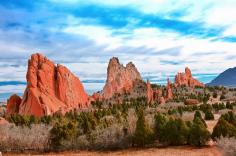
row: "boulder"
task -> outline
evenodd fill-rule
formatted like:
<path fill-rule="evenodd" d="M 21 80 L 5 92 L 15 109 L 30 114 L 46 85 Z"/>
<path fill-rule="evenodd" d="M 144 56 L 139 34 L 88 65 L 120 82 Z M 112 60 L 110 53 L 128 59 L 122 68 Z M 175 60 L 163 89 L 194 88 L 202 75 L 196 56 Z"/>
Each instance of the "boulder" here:
<path fill-rule="evenodd" d="M 184 105 L 195 105 L 199 104 L 199 101 L 196 99 L 186 99 L 184 103 L 186 104 Z"/>

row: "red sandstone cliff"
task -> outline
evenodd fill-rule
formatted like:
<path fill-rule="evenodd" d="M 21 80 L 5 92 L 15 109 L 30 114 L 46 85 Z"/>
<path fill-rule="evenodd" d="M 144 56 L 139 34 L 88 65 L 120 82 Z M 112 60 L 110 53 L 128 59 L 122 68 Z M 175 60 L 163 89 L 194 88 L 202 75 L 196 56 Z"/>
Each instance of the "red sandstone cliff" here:
<path fill-rule="evenodd" d="M 84 89 L 80 80 L 65 67 L 61 65 L 56 65 L 41 54 L 33 54 L 30 59 L 28 63 L 28 69 L 26 79 L 27 77 L 27 86 L 24 93 L 22 100 L 19 106 L 19 114 L 26 115 L 33 115 L 38 116 L 49 115 L 53 113 L 58 111 L 65 112 L 73 109 L 77 109 L 83 107 L 87 107 L 88 103 L 88 96 Z M 10 103 L 9 101 L 8 107 L 10 107 Z"/>
<path fill-rule="evenodd" d="M 128 92 L 133 89 L 134 85 L 135 82 L 140 80 L 142 81 L 140 74 L 132 62 L 129 63 L 125 66 L 124 67 L 121 63 L 120 65 L 118 58 L 114 57 L 111 59 L 110 59 L 107 71 L 107 78 L 106 83 L 101 93 L 102 97 L 106 99 L 108 99 L 112 97 L 115 93 L 121 93 Z"/>
<path fill-rule="evenodd" d="M 177 87 L 183 85 L 193 88 L 196 86 L 201 87 L 205 87 L 205 85 L 197 80 L 198 79 L 193 78 L 192 75 L 191 71 L 187 66 L 185 69 L 185 73 L 178 73 L 175 77 L 175 84 L 174 82 L 175 87 Z"/>

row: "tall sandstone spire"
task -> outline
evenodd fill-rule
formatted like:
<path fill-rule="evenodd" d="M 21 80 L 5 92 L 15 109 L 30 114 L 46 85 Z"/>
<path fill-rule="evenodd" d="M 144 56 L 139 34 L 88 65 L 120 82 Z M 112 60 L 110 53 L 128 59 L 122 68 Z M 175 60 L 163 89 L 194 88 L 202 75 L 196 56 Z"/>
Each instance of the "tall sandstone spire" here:
<path fill-rule="evenodd" d="M 171 87 L 171 83 L 168 77 L 167 81 L 166 92 L 166 100 L 169 100 L 173 98 L 173 93 Z"/>
<path fill-rule="evenodd" d="M 89 103 L 89 97 L 85 91 L 83 86 L 79 79 L 73 74 L 65 67 L 61 65 L 56 65 L 41 54 L 37 53 L 32 55 L 28 63 L 28 69 L 26 78 L 27 80 L 27 86 L 24 93 L 22 100 L 19 106 L 19 114 L 26 115 L 33 115 L 38 116 L 49 115 L 57 111 L 66 112 L 73 109 L 78 109 L 83 107 L 87 107 Z"/>
<path fill-rule="evenodd" d="M 107 78 L 106 83 L 102 91 L 102 97 L 106 99 L 111 98 L 115 93 L 119 93 L 128 92 L 133 88 L 134 84 L 137 80 L 142 80 L 140 73 L 138 71 L 135 66 L 132 62 L 130 62 L 125 66 L 124 66 L 119 62 L 118 58 L 114 57 L 110 59 L 109 64 L 107 70 Z"/>

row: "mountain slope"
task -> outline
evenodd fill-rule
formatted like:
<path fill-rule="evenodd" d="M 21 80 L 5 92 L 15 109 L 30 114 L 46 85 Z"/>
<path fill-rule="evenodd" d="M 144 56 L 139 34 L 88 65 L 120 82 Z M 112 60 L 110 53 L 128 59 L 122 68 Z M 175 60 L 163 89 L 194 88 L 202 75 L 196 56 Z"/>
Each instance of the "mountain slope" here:
<path fill-rule="evenodd" d="M 218 86 L 220 85 L 230 87 L 236 87 L 236 67 L 232 68 L 230 68 L 226 70 L 220 74 L 213 80 L 209 83 L 206 85 L 213 86 Z"/>

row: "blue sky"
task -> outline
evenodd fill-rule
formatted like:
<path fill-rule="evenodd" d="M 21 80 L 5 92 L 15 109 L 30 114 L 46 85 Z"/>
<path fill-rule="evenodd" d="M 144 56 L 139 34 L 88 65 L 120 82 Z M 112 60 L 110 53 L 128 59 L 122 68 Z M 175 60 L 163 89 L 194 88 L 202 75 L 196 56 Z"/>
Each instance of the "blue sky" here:
<path fill-rule="evenodd" d="M 120 61 L 125 64 L 130 61 L 134 62 L 144 79 L 149 78 L 152 82 L 163 83 L 167 77 L 172 77 L 176 72 L 184 70 L 185 66 L 190 67 L 197 78 L 205 82 L 209 81 L 219 73 L 228 68 L 235 66 L 236 56 L 236 0 L 230 0 L 225 1 L 219 0 L 148 0 L 144 1 L 140 0 L 127 0 L 123 1 L 111 0 L 44 0 L 37 1 L 28 0 L 1 0 L 0 5 L 0 86 L 0 94 L 3 94 L 15 92 L 19 93 L 23 92 L 27 65 L 27 60 L 32 53 L 40 52 L 49 57 L 49 59 L 66 66 L 81 78 L 87 90 L 92 91 L 101 89 L 106 76 L 106 70 L 108 59 L 114 56 L 119 57 Z M 6 81 L 12 81 L 7 84 Z"/>

